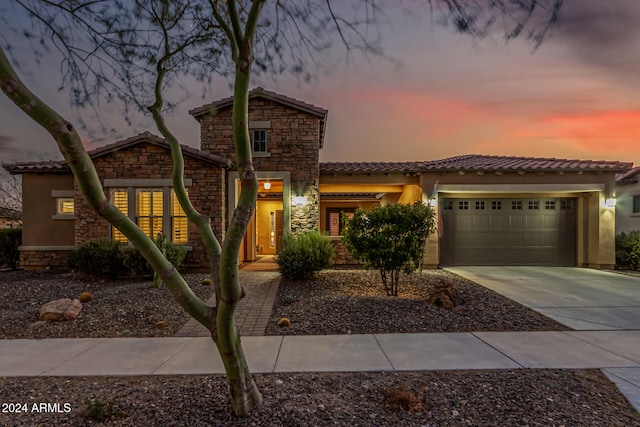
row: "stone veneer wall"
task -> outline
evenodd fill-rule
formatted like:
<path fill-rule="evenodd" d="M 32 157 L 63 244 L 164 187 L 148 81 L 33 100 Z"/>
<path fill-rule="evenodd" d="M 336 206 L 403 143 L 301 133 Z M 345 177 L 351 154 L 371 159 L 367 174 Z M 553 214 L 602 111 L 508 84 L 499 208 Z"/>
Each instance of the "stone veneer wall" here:
<path fill-rule="evenodd" d="M 172 164 L 169 150 L 159 146 L 143 142 L 132 147 L 114 152 L 94 160 L 95 166 L 102 183 L 107 179 L 171 179 Z M 192 178 L 192 185 L 187 188 L 192 203 L 199 212 L 210 217 L 213 231 L 218 239 L 222 240 L 226 212 L 224 195 L 226 187 L 224 170 L 210 163 L 185 155 L 185 178 Z M 75 240 L 77 246 L 90 241 L 110 238 L 110 224 L 93 212 L 83 199 L 76 186 L 75 203 L 76 207 Z M 196 226 L 189 223 L 188 246 L 192 247 L 185 260 L 185 268 L 207 269 L 209 265 L 205 249 Z"/>
<path fill-rule="evenodd" d="M 302 231 L 310 229 L 319 229 L 319 207 L 318 202 L 320 127 L 320 117 L 269 100 L 254 98 L 249 101 L 249 122 L 269 122 L 270 126 L 266 128 L 267 132 L 267 157 L 261 154 L 253 155 L 254 167 L 260 177 L 260 171 L 290 171 L 292 196 L 305 194 L 309 199 L 306 207 L 292 207 L 292 231 Z M 229 107 L 208 115 L 200 116 L 202 145 L 201 149 L 223 157 L 230 158 L 237 165 L 232 131 L 231 108 Z"/>
<path fill-rule="evenodd" d="M 44 251 L 24 250 L 20 250 L 20 266 L 27 270 L 41 270 L 45 269 L 57 271 L 68 270 L 68 259 L 71 252 L 70 250 L 48 250 Z"/>
<path fill-rule="evenodd" d="M 314 185 L 306 187 L 306 189 L 302 194 L 307 200 L 308 204 L 304 206 L 291 206 L 291 230 L 293 234 L 302 233 L 314 230 L 318 230 L 318 226 L 320 222 L 319 201 L 319 194 L 318 187 Z"/>
<path fill-rule="evenodd" d="M 365 263 L 354 259 L 351 255 L 347 249 L 345 244 L 338 239 L 334 240 L 332 238 L 331 243 L 333 248 L 334 254 L 334 260 L 333 262 L 335 266 L 361 266 Z"/>

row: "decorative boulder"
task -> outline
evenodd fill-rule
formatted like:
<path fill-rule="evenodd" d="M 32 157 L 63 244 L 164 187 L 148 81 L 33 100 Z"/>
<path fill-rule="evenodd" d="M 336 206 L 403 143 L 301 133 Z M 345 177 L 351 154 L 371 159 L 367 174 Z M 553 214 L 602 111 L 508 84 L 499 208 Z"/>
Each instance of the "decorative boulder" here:
<path fill-rule="evenodd" d="M 47 321 L 70 320 L 77 318 L 79 313 L 82 308 L 82 303 L 77 299 L 72 299 L 66 298 L 49 302 L 41 306 L 39 313 L 39 321 Z"/>
<path fill-rule="evenodd" d="M 434 291 L 431 296 L 430 303 L 446 309 L 451 309 L 465 304 L 465 300 L 455 282 L 448 280 L 436 286 Z"/>

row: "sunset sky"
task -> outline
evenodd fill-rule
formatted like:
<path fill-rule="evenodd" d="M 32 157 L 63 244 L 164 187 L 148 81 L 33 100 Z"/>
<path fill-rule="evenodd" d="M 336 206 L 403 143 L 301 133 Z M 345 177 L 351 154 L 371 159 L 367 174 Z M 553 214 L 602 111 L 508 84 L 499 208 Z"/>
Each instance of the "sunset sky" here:
<path fill-rule="evenodd" d="M 490 37 L 477 41 L 438 23 L 429 12 L 408 14 L 390 6 L 380 25 L 383 51 L 389 58 L 355 56 L 346 61 L 338 46 L 330 65 L 320 69 L 311 82 L 302 82 L 291 76 L 262 77 L 253 84 L 329 109 L 325 147 L 321 153 L 321 161 L 388 161 L 429 160 L 467 154 L 479 154 L 617 160 L 640 163 L 640 3 L 636 0 L 565 0 L 560 20 L 537 51 L 526 39 L 506 42 L 497 31 Z M 0 95 L 0 161 L 44 159 L 56 155 L 53 141 L 2 95 Z M 190 109 L 231 94 L 228 82 L 218 78 L 209 97 L 202 99 L 198 88 L 173 114 L 170 123 L 184 144 L 199 146 L 198 123 L 186 112 Z M 69 106 L 68 95 L 57 91 L 61 81 L 45 59 L 42 67 L 31 66 L 27 74 L 20 73 L 31 89 L 73 121 L 76 114 Z M 113 111 L 106 109 L 101 114 L 118 133 L 82 135 L 90 149 L 146 130 L 157 133 L 150 118 L 141 117 L 130 127 Z"/>

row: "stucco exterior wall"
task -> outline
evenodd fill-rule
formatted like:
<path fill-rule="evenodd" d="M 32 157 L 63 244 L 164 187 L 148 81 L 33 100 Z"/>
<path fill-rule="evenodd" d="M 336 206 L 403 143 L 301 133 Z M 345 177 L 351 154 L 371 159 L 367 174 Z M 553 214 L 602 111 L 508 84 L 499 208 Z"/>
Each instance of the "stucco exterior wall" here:
<path fill-rule="evenodd" d="M 66 260 L 70 251 L 74 246 L 74 215 L 62 216 L 57 216 L 57 195 L 68 195 L 73 198 L 74 186 L 73 177 L 70 173 L 64 174 L 46 174 L 26 174 L 22 175 L 23 213 L 23 237 L 20 255 L 20 264 L 27 270 L 50 268 L 57 269 L 66 268 Z"/>
<path fill-rule="evenodd" d="M 615 208 L 616 216 L 616 233 L 628 232 L 636 230 L 640 230 L 640 213 L 633 213 L 632 208 L 632 196 L 640 196 L 640 182 L 630 183 L 631 184 L 618 185 L 616 188 L 616 197 L 617 203 Z"/>

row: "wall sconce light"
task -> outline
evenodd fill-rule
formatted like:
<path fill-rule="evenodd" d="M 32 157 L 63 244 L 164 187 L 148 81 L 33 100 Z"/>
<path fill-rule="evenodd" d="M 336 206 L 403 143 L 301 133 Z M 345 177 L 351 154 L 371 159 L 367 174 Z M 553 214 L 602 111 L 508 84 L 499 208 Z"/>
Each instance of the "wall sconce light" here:
<path fill-rule="evenodd" d="M 294 196 L 293 199 L 293 205 L 296 206 L 303 206 L 307 205 L 307 200 L 305 196 Z"/>
<path fill-rule="evenodd" d="M 432 208 L 435 208 L 437 205 L 437 200 L 434 198 L 429 198 L 428 201 L 428 206 Z"/>
<path fill-rule="evenodd" d="M 605 207 L 610 208 L 614 208 L 616 205 L 616 199 L 612 197 L 613 198 L 609 198 L 605 199 L 605 204 L 604 202 Z"/>
<path fill-rule="evenodd" d="M 271 187 L 271 183 L 269 182 L 265 182 L 264 181 L 263 186 L 265 190 L 269 190 Z"/>

